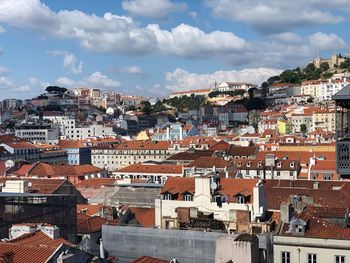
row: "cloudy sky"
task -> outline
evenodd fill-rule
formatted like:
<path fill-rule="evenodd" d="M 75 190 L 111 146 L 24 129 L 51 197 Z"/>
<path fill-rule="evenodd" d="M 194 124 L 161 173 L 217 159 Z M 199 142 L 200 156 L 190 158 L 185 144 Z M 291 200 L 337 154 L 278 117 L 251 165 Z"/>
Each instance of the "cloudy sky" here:
<path fill-rule="evenodd" d="M 0 0 L 0 99 L 11 97 L 28 98 L 40 94 L 47 85 L 60 85 L 68 88 L 79 87 L 96 87 L 106 90 L 114 90 L 126 94 L 164 96 L 174 91 L 205 88 L 215 81 L 248 81 L 259 84 L 269 76 L 277 74 L 283 69 L 305 65 L 311 59 L 318 55 L 327 56 L 334 52 L 348 53 L 350 37 L 348 33 L 350 9 L 349 0 L 296 0 L 292 1 L 270 0 L 201 0 L 191 1 L 155 0 Z"/>

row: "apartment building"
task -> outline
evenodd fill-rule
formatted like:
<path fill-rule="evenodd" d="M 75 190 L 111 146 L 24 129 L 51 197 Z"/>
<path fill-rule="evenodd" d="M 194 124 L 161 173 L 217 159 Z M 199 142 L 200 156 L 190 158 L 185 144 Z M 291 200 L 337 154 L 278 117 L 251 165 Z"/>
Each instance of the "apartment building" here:
<path fill-rule="evenodd" d="M 43 124 L 37 123 L 39 124 L 23 124 L 15 128 L 15 136 L 33 142 L 43 143 L 54 144 L 58 142 L 59 138 L 59 129 L 57 125 Z"/>
<path fill-rule="evenodd" d="M 222 224 L 225 229 L 235 231 L 249 231 L 249 227 L 250 223 L 260 219 L 264 216 L 265 207 L 264 186 L 260 183 L 258 179 L 234 179 L 220 178 L 213 175 L 199 176 L 192 178 L 186 178 L 172 177 L 167 180 L 161 191 L 161 199 L 156 199 L 155 204 L 156 226 L 163 229 L 172 228 L 177 228 L 187 225 L 191 225 L 190 218 L 194 220 L 202 214 L 208 214 L 213 213 L 213 219 L 218 221 L 218 225 Z"/>
<path fill-rule="evenodd" d="M 317 102 L 328 101 L 332 99 L 332 96 L 342 89 L 346 86 L 350 84 L 350 79 L 348 78 L 330 78 L 332 79 L 324 80 L 317 80 L 305 81 L 302 83 L 301 90 L 303 95 L 309 95 L 313 97 Z"/>
<path fill-rule="evenodd" d="M 85 126 L 78 126 L 75 119 L 71 118 L 67 116 L 45 116 L 42 118 L 49 120 L 54 123 L 57 123 L 60 127 L 60 134 L 61 139 L 85 139 L 95 137 L 114 136 L 113 128 L 98 124 L 94 124 Z"/>
<path fill-rule="evenodd" d="M 170 156 L 169 152 L 169 148 L 172 142 L 169 141 L 128 141 L 117 145 L 103 146 L 97 146 L 91 150 L 91 161 L 93 165 L 98 167 L 103 168 L 109 171 L 115 171 L 119 169 L 132 164 L 141 163 L 149 161 L 157 161 L 159 162 L 165 160 Z"/>

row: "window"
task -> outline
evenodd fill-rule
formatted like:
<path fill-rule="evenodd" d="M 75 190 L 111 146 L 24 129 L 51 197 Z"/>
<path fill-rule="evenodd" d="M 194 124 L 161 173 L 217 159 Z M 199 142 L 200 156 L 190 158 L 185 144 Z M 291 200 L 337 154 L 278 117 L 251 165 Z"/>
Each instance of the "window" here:
<path fill-rule="evenodd" d="M 172 195 L 168 193 L 169 194 L 164 194 L 163 197 L 164 200 L 172 200 Z"/>
<path fill-rule="evenodd" d="M 308 257 L 308 263 L 317 263 L 317 254 L 310 254 L 309 252 Z"/>
<path fill-rule="evenodd" d="M 331 180 L 332 178 L 332 174 L 330 173 L 324 173 L 324 180 Z"/>
<path fill-rule="evenodd" d="M 238 196 L 237 197 L 237 203 L 242 204 L 246 203 L 245 202 L 245 197 L 240 195 Z"/>
<path fill-rule="evenodd" d="M 335 263 L 345 263 L 345 256 L 340 255 L 336 255 L 335 258 Z"/>
<path fill-rule="evenodd" d="M 193 201 L 193 196 L 190 194 L 185 194 L 184 197 L 184 201 Z"/>
<path fill-rule="evenodd" d="M 281 263 L 291 263 L 290 256 L 290 252 L 284 251 L 283 250 L 281 256 L 282 260 Z"/>

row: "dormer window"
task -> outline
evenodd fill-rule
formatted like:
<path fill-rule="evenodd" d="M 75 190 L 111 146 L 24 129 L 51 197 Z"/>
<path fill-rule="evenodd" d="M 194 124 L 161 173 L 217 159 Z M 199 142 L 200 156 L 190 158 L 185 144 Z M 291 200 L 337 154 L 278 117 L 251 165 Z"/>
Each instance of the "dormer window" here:
<path fill-rule="evenodd" d="M 262 162 L 258 162 L 258 166 L 259 168 L 262 167 Z"/>
<path fill-rule="evenodd" d="M 184 194 L 184 201 L 193 201 L 193 195 L 189 193 L 185 193 L 187 194 Z"/>
<path fill-rule="evenodd" d="M 290 168 L 294 168 L 295 165 L 294 162 L 291 162 L 290 164 Z"/>
<path fill-rule="evenodd" d="M 236 198 L 236 202 L 239 204 L 244 204 L 245 202 L 245 197 L 241 195 L 238 195 Z"/>
<path fill-rule="evenodd" d="M 163 196 L 163 200 L 172 200 L 172 194 L 168 193 L 165 193 Z"/>
<path fill-rule="evenodd" d="M 248 162 L 247 163 L 247 167 L 251 167 L 252 162 L 250 161 Z"/>
<path fill-rule="evenodd" d="M 281 162 L 279 162 L 278 164 L 277 162 L 277 167 L 280 168 L 281 168 Z"/>

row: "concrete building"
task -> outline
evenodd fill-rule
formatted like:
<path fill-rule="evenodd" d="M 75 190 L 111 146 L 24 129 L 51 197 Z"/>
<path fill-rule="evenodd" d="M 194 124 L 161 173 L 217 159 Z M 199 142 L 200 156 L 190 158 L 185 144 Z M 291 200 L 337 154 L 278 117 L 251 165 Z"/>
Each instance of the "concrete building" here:
<path fill-rule="evenodd" d="M 55 144 L 58 142 L 59 138 L 59 128 L 57 125 L 43 124 L 23 124 L 21 125 L 16 127 L 15 130 L 15 136 L 33 142 L 46 143 L 51 144 Z"/>
<path fill-rule="evenodd" d="M 228 91 L 245 90 L 247 93 L 250 89 L 254 88 L 257 88 L 257 85 L 249 83 L 243 82 L 222 82 L 217 88 L 220 92 Z"/>
<path fill-rule="evenodd" d="M 170 177 L 162 188 L 161 199 L 157 199 L 155 203 L 156 215 L 156 225 L 162 229 L 186 227 L 192 227 L 191 218 L 195 221 L 201 217 L 203 212 L 205 214 L 213 213 L 213 220 L 217 220 L 214 228 L 230 231 L 242 231 L 249 232 L 250 228 L 250 223 L 257 221 L 263 218 L 266 204 L 265 199 L 264 186 L 260 183 L 258 179 L 230 179 L 206 176 L 198 176 L 194 178 L 180 178 Z M 185 210 L 189 207 L 189 211 Z"/>
<path fill-rule="evenodd" d="M 87 140 L 86 141 L 82 140 L 59 140 L 61 141 L 57 144 L 68 153 L 68 164 L 70 165 L 74 165 L 91 164 L 91 154 L 92 142 Z"/>
<path fill-rule="evenodd" d="M 112 177 L 120 179 L 146 179 L 151 182 L 164 184 L 169 177 L 182 177 L 184 174 L 184 170 L 182 165 L 160 164 L 161 165 L 153 164 L 133 164 L 122 168 L 117 171 L 112 173 Z"/>
<path fill-rule="evenodd" d="M 84 126 L 79 126 L 76 124 L 76 120 L 71 118 L 67 116 L 44 116 L 43 118 L 51 121 L 51 122 L 59 124 L 60 130 L 60 139 L 86 139 L 95 137 L 114 136 L 115 134 L 112 127 L 108 127 L 103 125 L 95 124 Z"/>
<path fill-rule="evenodd" d="M 259 250 L 259 241 L 257 235 L 241 234 L 234 238 L 232 237 L 219 237 L 216 242 L 215 263 L 239 262 L 242 263 L 257 263 L 266 261 L 266 255 L 260 255 Z"/>
<path fill-rule="evenodd" d="M 105 169 L 109 171 L 115 171 L 119 169 L 132 164 L 141 163 L 149 161 L 163 161 L 169 157 L 169 148 L 172 142 L 168 141 L 128 141 L 117 145 L 96 147 L 92 149 L 91 153 L 92 165 Z"/>

